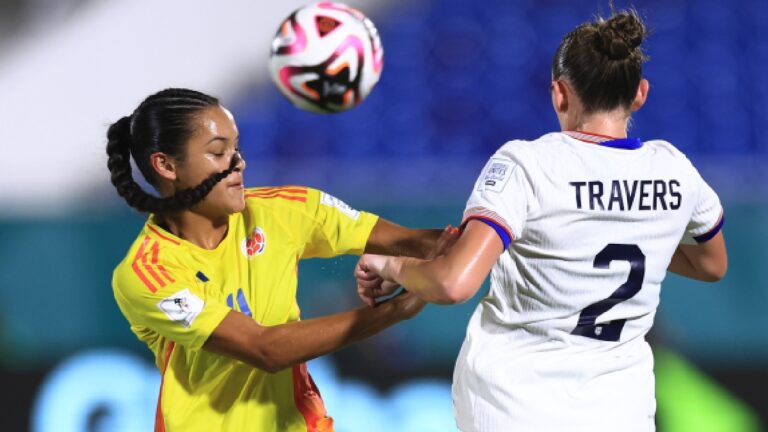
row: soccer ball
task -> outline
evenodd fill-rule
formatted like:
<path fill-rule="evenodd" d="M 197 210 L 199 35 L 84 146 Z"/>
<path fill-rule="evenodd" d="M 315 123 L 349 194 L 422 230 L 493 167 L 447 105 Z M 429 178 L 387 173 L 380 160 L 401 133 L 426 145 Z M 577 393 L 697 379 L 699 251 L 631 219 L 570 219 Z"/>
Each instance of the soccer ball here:
<path fill-rule="evenodd" d="M 295 106 L 308 111 L 323 113 L 336 113 L 352 108 L 364 100 L 378 81 L 383 67 L 383 50 L 378 33 L 372 22 L 359 11 L 340 3 L 320 2 L 296 10 L 282 23 L 272 43 L 269 66 L 272 79 L 280 90 Z"/>

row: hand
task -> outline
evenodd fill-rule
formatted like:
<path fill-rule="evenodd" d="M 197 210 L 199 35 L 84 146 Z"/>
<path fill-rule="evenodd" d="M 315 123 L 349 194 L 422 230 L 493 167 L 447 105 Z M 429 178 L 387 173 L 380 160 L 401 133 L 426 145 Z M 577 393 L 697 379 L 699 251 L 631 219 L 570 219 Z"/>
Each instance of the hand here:
<path fill-rule="evenodd" d="M 376 298 L 389 295 L 395 292 L 399 286 L 396 282 L 387 280 L 381 277 L 381 271 L 386 263 L 387 257 L 378 255 L 366 254 L 362 255 L 355 268 L 354 275 L 357 280 L 358 296 L 368 305 L 374 307 Z"/>
<path fill-rule="evenodd" d="M 434 248 L 428 255 L 426 259 L 433 259 L 438 256 L 443 255 L 449 251 L 461 235 L 461 231 L 457 228 L 449 224 L 445 228 L 438 239 Z"/>

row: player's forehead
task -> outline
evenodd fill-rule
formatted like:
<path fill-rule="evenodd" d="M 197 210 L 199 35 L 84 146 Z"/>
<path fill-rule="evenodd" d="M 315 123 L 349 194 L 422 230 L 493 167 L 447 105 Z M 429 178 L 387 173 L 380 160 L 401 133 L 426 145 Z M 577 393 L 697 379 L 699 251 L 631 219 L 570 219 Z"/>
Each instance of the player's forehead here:
<path fill-rule="evenodd" d="M 191 138 L 192 144 L 204 145 L 217 142 L 236 142 L 239 136 L 239 134 L 234 117 L 229 110 L 222 106 L 218 105 L 200 111 L 194 118 L 193 123 L 193 133 Z"/>

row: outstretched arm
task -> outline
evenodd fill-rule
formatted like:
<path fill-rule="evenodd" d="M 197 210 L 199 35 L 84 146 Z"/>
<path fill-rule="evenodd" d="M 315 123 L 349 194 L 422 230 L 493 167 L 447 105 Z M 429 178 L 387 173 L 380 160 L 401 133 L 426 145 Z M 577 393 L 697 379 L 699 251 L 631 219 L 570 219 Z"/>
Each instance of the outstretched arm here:
<path fill-rule="evenodd" d="M 668 270 L 674 273 L 693 279 L 711 282 L 717 281 L 723 278 L 727 270 L 728 265 L 726 248 L 723 234 L 720 232 L 711 239 L 703 243 L 696 245 L 679 245 L 674 254 L 669 265 Z"/>
<path fill-rule="evenodd" d="M 424 303 L 413 295 L 404 294 L 374 308 L 365 307 L 324 317 L 298 321 L 270 327 L 262 326 L 244 314 L 234 311 L 229 312 L 204 345 L 204 349 L 240 360 L 255 367 L 272 373 L 337 350 L 352 343 L 371 336 L 400 321 L 411 318 L 423 308 Z"/>
<path fill-rule="evenodd" d="M 401 285 L 425 301 L 443 304 L 452 304 L 464 302 L 473 296 L 481 286 L 498 257 L 503 251 L 503 243 L 496 231 L 481 221 L 471 220 L 462 235 L 446 253 L 431 260 L 403 257 L 388 257 L 373 255 L 363 255 L 356 269 L 360 295 L 374 297 L 377 293 L 367 292 L 363 282 L 377 276 Z"/>
<path fill-rule="evenodd" d="M 420 258 L 425 258 L 429 256 L 430 252 L 434 250 L 438 240 L 443 230 L 431 229 L 412 229 L 401 226 L 384 219 L 380 218 L 372 230 L 366 245 L 365 253 L 373 254 L 399 256 L 406 256 Z"/>

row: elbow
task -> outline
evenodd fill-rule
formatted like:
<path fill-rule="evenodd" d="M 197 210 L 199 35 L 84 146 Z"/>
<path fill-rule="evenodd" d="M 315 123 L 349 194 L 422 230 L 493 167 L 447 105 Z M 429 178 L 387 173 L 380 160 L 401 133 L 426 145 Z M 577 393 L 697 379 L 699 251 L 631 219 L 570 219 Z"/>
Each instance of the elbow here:
<path fill-rule="evenodd" d="M 271 374 L 278 372 L 286 368 L 266 350 L 255 349 L 251 352 L 246 361 L 250 366 Z"/>
<path fill-rule="evenodd" d="M 277 358 L 274 356 L 267 354 L 262 354 L 258 359 L 254 359 L 251 363 L 251 365 L 267 373 L 272 374 L 282 371 L 289 368 L 293 366 L 294 364 Z"/>
<path fill-rule="evenodd" d="M 705 276 L 704 280 L 708 282 L 717 282 L 723 279 L 727 272 L 727 264 L 722 265 L 716 268 L 708 269 Z"/>
<path fill-rule="evenodd" d="M 727 272 L 728 266 L 728 262 L 727 257 L 723 257 L 723 258 L 714 262 L 710 263 L 706 270 L 707 278 L 707 282 L 716 282 L 722 280 L 725 276 Z"/>
<path fill-rule="evenodd" d="M 267 373 L 272 374 L 279 372 L 289 367 L 289 365 L 284 365 L 277 361 L 271 360 L 263 359 L 257 363 L 259 364 L 254 364 L 255 367 Z"/>
<path fill-rule="evenodd" d="M 434 303 L 445 305 L 454 305 L 463 303 L 471 299 L 477 290 L 469 286 L 465 283 L 462 283 L 458 281 L 447 281 L 438 285 L 438 294 L 434 300 Z"/>
<path fill-rule="evenodd" d="M 268 373 L 273 374 L 293 366 L 293 365 L 285 361 L 275 350 L 276 344 L 263 335 L 261 340 L 257 342 L 255 341 L 250 344 L 252 348 L 247 359 L 247 363 L 256 368 Z"/>

